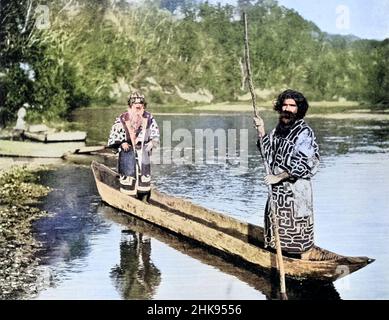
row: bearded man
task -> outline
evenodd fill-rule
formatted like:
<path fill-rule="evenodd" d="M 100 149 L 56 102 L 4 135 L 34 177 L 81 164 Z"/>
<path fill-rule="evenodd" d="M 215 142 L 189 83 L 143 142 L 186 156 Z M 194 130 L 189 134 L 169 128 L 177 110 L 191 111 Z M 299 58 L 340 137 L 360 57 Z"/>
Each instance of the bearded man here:
<path fill-rule="evenodd" d="M 279 121 L 276 128 L 266 135 L 263 120 L 254 116 L 254 123 L 257 129 L 259 137 L 257 145 L 260 149 L 262 140 L 265 160 L 271 169 L 271 174 L 265 177 L 265 183 L 272 186 L 272 195 L 268 199 L 265 210 L 265 226 L 264 235 L 265 247 L 275 248 L 275 239 L 272 226 L 271 207 L 275 209 L 275 215 L 278 225 L 281 247 L 284 253 L 295 254 L 300 254 L 310 249 L 314 244 L 314 234 L 313 203 L 311 177 L 317 172 L 320 159 L 318 146 L 313 131 L 303 119 L 309 107 L 307 99 L 299 92 L 292 90 L 286 90 L 280 94 L 274 106 L 275 111 L 279 112 Z M 269 202 L 273 200 L 273 207 Z"/>
<path fill-rule="evenodd" d="M 128 110 L 119 116 L 112 127 L 108 141 L 108 146 L 119 150 L 118 165 L 118 172 L 120 176 L 120 191 L 128 195 L 136 195 L 144 200 L 148 200 L 150 195 L 151 169 L 150 158 L 152 150 L 159 144 L 159 128 L 154 118 L 151 113 L 145 111 L 147 104 L 144 96 L 137 92 L 133 92 L 128 98 Z"/>

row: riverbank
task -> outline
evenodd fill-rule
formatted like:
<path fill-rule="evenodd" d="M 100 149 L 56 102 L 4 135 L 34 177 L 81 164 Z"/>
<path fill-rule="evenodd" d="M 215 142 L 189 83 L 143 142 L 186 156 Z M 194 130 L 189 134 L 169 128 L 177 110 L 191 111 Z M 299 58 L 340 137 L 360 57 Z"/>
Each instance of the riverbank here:
<path fill-rule="evenodd" d="M 186 104 L 167 104 L 163 105 L 150 103 L 148 110 L 155 114 L 161 113 L 162 114 L 182 114 L 207 112 L 219 112 L 223 113 L 228 112 L 252 112 L 252 105 L 251 101 L 242 101 L 230 102 L 226 102 L 203 104 L 196 103 Z M 313 111 L 317 110 L 329 112 L 334 112 L 334 109 L 341 110 L 351 110 L 353 109 L 358 110 L 364 107 L 362 104 L 356 101 L 348 101 L 309 101 L 310 105 Z M 75 110 L 76 113 L 85 109 L 94 110 L 110 109 L 125 110 L 126 106 L 125 104 L 120 104 L 116 103 L 109 106 L 104 105 L 93 105 L 89 107 Z M 273 101 L 258 101 L 257 103 L 258 111 L 272 110 L 273 106 Z"/>
<path fill-rule="evenodd" d="M 355 112 L 345 113 L 341 113 L 321 114 L 323 113 L 317 114 L 307 115 L 307 118 L 319 118 L 323 119 L 342 120 L 355 120 L 376 121 L 389 121 L 389 114 L 387 113 L 365 112 L 357 112 L 353 111 Z"/>
<path fill-rule="evenodd" d="M 389 109 L 366 104 L 356 101 L 338 100 L 340 101 L 309 101 L 310 107 L 306 118 L 318 118 L 335 120 L 378 121 L 389 121 Z M 168 116 L 172 117 L 177 116 L 192 115 L 198 117 L 205 117 L 221 115 L 226 116 L 235 116 L 253 112 L 251 101 L 238 101 L 234 102 L 226 102 L 206 104 L 193 103 L 189 104 L 172 104 L 166 105 L 155 104 L 151 102 L 147 110 L 155 116 Z M 113 114 L 111 122 L 120 113 L 126 111 L 126 107 L 125 103 L 121 104 L 116 103 L 111 105 L 93 105 L 89 107 L 75 110 L 72 115 L 72 120 L 81 118 L 83 114 L 88 113 L 92 118 L 92 113 L 97 115 L 102 114 L 108 110 Z M 262 101 L 257 101 L 257 108 L 260 114 L 273 112 L 273 101 Z M 101 142 L 97 140 L 95 142 Z"/>
<path fill-rule="evenodd" d="M 9 167 L 6 169 L 0 169 L 0 299 L 23 299 L 31 297 L 31 295 L 36 294 L 40 285 L 40 273 L 38 270 L 39 259 L 35 256 L 40 247 L 40 243 L 36 241 L 32 233 L 32 223 L 38 219 L 48 215 L 48 213 L 40 210 L 34 206 L 39 200 L 50 192 L 49 188 L 39 185 L 36 176 L 37 172 L 44 169 L 41 167 L 28 167 L 25 165 Z"/>
<path fill-rule="evenodd" d="M 197 106 L 193 107 L 194 110 L 201 111 L 211 111 L 232 112 L 230 111 L 239 112 L 251 112 L 253 109 L 251 101 L 246 101 L 244 102 L 226 102 L 214 104 L 205 105 Z M 322 108 L 333 111 L 333 108 L 344 108 L 348 109 L 353 108 L 359 109 L 361 105 L 358 101 L 313 101 L 309 103 L 312 109 L 322 109 Z M 258 111 L 273 110 L 273 101 L 261 101 L 257 103 Z"/>
<path fill-rule="evenodd" d="M 373 108 L 367 108 L 366 106 L 355 101 L 310 101 L 310 108 L 306 118 L 318 118 L 338 120 L 364 120 L 385 121 L 389 121 L 389 115 L 388 110 L 380 110 Z M 253 112 L 253 108 L 251 102 L 225 102 L 221 103 L 189 107 L 181 109 L 170 107 L 153 108 L 153 115 L 168 115 L 172 116 L 177 115 L 194 114 L 197 116 L 210 116 L 223 114 L 223 116 L 236 116 L 237 114 Z M 267 102 L 259 102 L 257 105 L 257 109 L 259 113 L 264 112 L 273 112 L 273 104 L 272 100 Z"/>

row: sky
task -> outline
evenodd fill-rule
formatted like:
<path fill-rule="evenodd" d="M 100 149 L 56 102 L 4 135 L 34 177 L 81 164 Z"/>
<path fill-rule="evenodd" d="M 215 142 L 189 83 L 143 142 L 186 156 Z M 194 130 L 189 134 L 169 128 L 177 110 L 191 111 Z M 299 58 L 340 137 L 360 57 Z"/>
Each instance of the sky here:
<path fill-rule="evenodd" d="M 341 34 L 343 35 L 352 34 L 364 39 L 373 39 L 382 40 L 389 37 L 389 0 L 296 0 L 278 0 L 279 4 L 295 10 L 306 19 L 312 21 L 323 31 L 333 34 Z M 236 4 L 236 0 L 210 0 L 209 3 L 218 3 L 225 4 L 227 3 Z"/>

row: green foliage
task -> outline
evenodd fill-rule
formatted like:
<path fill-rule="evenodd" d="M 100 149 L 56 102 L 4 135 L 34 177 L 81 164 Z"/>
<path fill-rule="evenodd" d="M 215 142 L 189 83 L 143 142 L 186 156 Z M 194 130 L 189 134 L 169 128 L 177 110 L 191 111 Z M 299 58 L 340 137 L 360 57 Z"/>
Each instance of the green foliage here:
<path fill-rule="evenodd" d="M 61 0 L 52 1 L 50 5 L 50 29 L 35 31 L 33 17 L 28 20 L 25 33 L 21 33 L 20 21 L 25 21 L 27 0 L 16 2 L 8 2 L 0 13 L 5 20 L 5 28 L 1 28 L 0 102 L 5 108 L 6 119 L 12 119 L 22 103 L 27 102 L 34 106 L 35 113 L 29 119 L 55 119 L 68 116 L 72 110 L 95 102 L 109 104 L 115 101 L 122 102 L 126 86 L 141 90 L 151 97 L 150 103 L 167 103 L 180 100 L 175 91 L 178 85 L 182 91 L 196 91 L 201 88 L 209 90 L 217 101 L 233 100 L 247 92 L 244 82 L 243 51 L 243 28 L 240 16 L 242 9 L 248 13 L 251 60 L 254 84 L 259 89 L 269 89 L 275 93 L 287 87 L 300 90 L 307 94 L 311 100 L 335 100 L 343 98 L 380 104 L 388 104 L 388 43 L 383 42 L 363 40 L 350 36 L 327 35 L 312 23 L 305 20 L 296 12 L 281 6 L 272 0 L 239 0 L 237 7 L 190 0 L 149 0 L 140 5 L 133 5 L 125 1 L 112 1 L 83 0 L 65 7 Z M 171 12 L 179 12 L 177 17 Z M 23 69 L 21 63 L 29 68 Z"/>
<path fill-rule="evenodd" d="M 48 213 L 30 205 L 49 192 L 48 188 L 34 184 L 35 177 L 32 171 L 30 171 L 23 167 L 14 167 L 7 171 L 0 171 L 0 259 L 1 263 L 0 282 L 0 299 L 19 299 L 28 297 L 37 292 L 39 278 L 35 268 L 38 264 L 38 260 L 36 254 L 39 249 L 40 245 L 33 237 L 32 228 L 33 222 L 42 217 Z"/>
<path fill-rule="evenodd" d="M 0 6 L 0 19 L 1 23 L 0 34 L 0 87 L 2 92 L 0 96 L 0 105 L 3 109 L 2 116 L 7 122 L 23 103 L 31 98 L 32 82 L 29 78 L 27 73 L 21 68 L 21 63 L 28 64 L 32 59 L 32 52 L 40 51 L 35 43 L 29 43 L 28 39 L 33 27 L 33 21 L 25 16 L 25 9 L 27 6 L 27 1 L 23 1 L 11 2 L 1 1 Z"/>
<path fill-rule="evenodd" d="M 37 179 L 33 172 L 25 168 L 27 167 L 13 167 L 9 170 L 5 171 L 0 171 L 0 205 L 6 205 L 10 206 L 17 205 L 22 205 L 33 202 L 34 199 L 41 197 L 47 194 L 49 189 L 45 187 L 35 184 Z"/>
<path fill-rule="evenodd" d="M 22 1 L 1 1 L 0 18 L 2 22 L 2 27 L 0 33 L 0 87 L 2 92 L 0 96 L 0 104 L 2 108 L 2 118 L 6 121 L 14 120 L 18 109 L 26 102 L 32 107 L 28 111 L 28 119 L 44 120 L 42 119 L 55 120 L 68 115 L 70 111 L 80 106 L 89 104 L 90 98 L 78 84 L 79 80 L 74 67 L 63 59 L 63 45 L 60 41 L 60 37 L 55 37 L 44 32 L 35 27 L 36 16 L 35 11 L 39 1 Z"/>
<path fill-rule="evenodd" d="M 373 50 L 373 63 L 371 67 L 367 76 L 368 82 L 367 90 L 366 95 L 367 100 L 372 102 L 373 104 L 381 106 L 389 106 L 389 39 L 384 40 L 386 41 L 381 42 L 377 42 Z"/>

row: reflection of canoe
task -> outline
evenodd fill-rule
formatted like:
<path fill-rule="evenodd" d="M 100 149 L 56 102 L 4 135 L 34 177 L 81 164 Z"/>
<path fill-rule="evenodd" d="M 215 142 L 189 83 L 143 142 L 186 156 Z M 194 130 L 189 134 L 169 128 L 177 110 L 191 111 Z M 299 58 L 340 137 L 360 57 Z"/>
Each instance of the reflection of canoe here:
<path fill-rule="evenodd" d="M 198 243 L 169 232 L 155 225 L 131 215 L 125 214 L 121 214 L 115 209 L 102 203 L 98 208 L 98 212 L 113 221 L 126 226 L 129 230 L 152 237 L 185 255 L 189 256 L 215 268 L 226 274 L 232 275 L 241 281 L 265 295 L 267 299 L 280 299 L 280 294 L 278 286 L 274 285 L 277 281 L 257 269 L 251 268 L 247 264 L 243 269 L 244 260 L 240 259 L 231 259 L 231 256 L 225 255 L 220 255 L 220 251 L 210 252 L 209 248 L 203 246 L 199 246 Z M 291 300 L 339 300 L 340 297 L 333 284 L 314 281 L 298 281 L 291 279 L 287 279 L 288 298 Z M 139 299 L 139 296 L 126 297 L 129 299 Z M 127 254 L 126 251 L 121 254 Z"/>
<path fill-rule="evenodd" d="M 51 158 L 61 158 L 65 152 L 74 152 L 79 149 L 85 147 L 85 142 L 71 142 L 61 143 L 45 144 L 34 142 L 17 141 L 1 140 L 0 143 L 0 156 L 23 157 Z"/>
<path fill-rule="evenodd" d="M 85 141 L 86 139 L 87 133 L 83 131 L 79 131 L 59 132 L 30 132 L 26 131 L 22 134 L 29 139 L 47 143 L 48 142 L 60 142 L 81 141 Z"/>
<path fill-rule="evenodd" d="M 276 269 L 276 254 L 263 248 L 263 228 L 250 224 L 196 205 L 186 200 L 166 195 L 154 189 L 151 196 L 150 205 L 123 194 L 119 190 L 118 174 L 109 168 L 96 162 L 92 162 L 92 168 L 98 190 L 102 199 L 110 205 L 167 229 L 175 233 L 197 241 L 232 256 L 237 256 L 254 266 L 259 267 L 266 272 Z M 374 261 L 366 257 L 345 257 L 317 247 L 314 247 L 300 258 L 284 257 L 285 274 L 289 277 L 299 279 L 310 279 L 332 281 L 356 271 Z"/>

